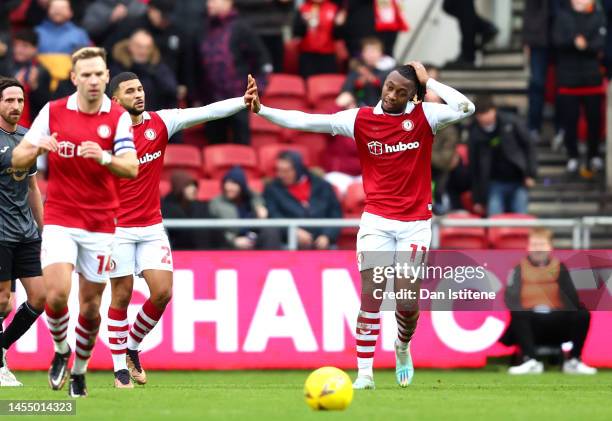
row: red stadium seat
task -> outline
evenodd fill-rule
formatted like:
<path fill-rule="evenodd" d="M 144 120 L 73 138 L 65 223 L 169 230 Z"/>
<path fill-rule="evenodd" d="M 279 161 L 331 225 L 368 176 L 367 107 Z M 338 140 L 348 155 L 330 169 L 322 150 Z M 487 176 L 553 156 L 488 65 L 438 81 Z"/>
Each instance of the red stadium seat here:
<path fill-rule="evenodd" d="M 296 110 L 306 112 L 311 112 L 310 106 L 306 98 L 290 97 L 267 97 L 262 99 L 262 103 L 268 107 L 289 110 Z"/>
<path fill-rule="evenodd" d="M 486 249 L 488 245 L 485 228 L 471 227 L 441 227 L 440 232 L 440 249 Z M 465 213 L 452 213 L 445 216 L 445 219 L 481 219 L 479 216 Z"/>
<path fill-rule="evenodd" d="M 343 206 L 345 217 L 350 218 L 359 217 L 363 212 L 365 204 L 365 194 L 362 182 L 355 182 L 349 186 L 345 195 L 343 202 Z"/>
<path fill-rule="evenodd" d="M 198 193 L 197 198 L 201 201 L 209 201 L 217 196 L 221 193 L 221 181 L 218 179 L 198 179 Z"/>
<path fill-rule="evenodd" d="M 313 166 L 319 166 L 321 161 L 322 154 L 326 148 L 328 143 L 329 135 L 325 134 L 293 131 L 286 132 L 287 140 L 290 144 L 304 145 L 310 152 Z"/>
<path fill-rule="evenodd" d="M 488 236 L 491 247 L 497 249 L 526 249 L 527 245 L 530 228 L 524 227 L 499 227 L 497 228 L 489 228 Z M 507 213 L 505 214 L 500 214 L 489 217 L 489 219 L 517 219 L 536 220 L 535 216 L 524 214 Z"/>
<path fill-rule="evenodd" d="M 274 73 L 269 76 L 269 81 L 265 91 L 265 98 L 270 97 L 295 97 L 304 98 L 306 95 L 306 90 L 304 81 L 300 76 L 280 73 Z"/>
<path fill-rule="evenodd" d="M 306 90 L 304 81 L 300 76 L 285 74 L 272 74 L 269 79 L 269 83 L 265 90 L 262 101 L 265 105 L 276 108 L 289 109 L 294 109 L 304 111 L 310 110 L 306 95 Z"/>
<path fill-rule="evenodd" d="M 202 162 L 200 149 L 197 147 L 192 145 L 176 144 L 177 145 L 169 144 L 166 149 L 164 161 L 164 168 L 162 177 L 168 181 L 173 170 L 185 170 L 197 178 L 201 177 L 202 173 Z"/>
<path fill-rule="evenodd" d="M 365 194 L 362 182 L 355 182 L 349 186 L 342 202 L 343 210 L 345 218 L 359 218 L 363 212 L 365 204 Z M 351 228 L 343 228 L 337 243 L 338 248 L 343 249 L 354 250 L 356 247 L 356 238 L 359 228 L 353 227 Z"/>
<path fill-rule="evenodd" d="M 263 191 L 265 186 L 263 181 L 260 179 L 248 179 L 248 184 L 249 188 L 253 191 L 261 194 Z"/>
<path fill-rule="evenodd" d="M 307 87 L 308 99 L 313 109 L 317 112 L 325 113 L 337 111 L 338 109 L 335 102 L 337 97 L 341 93 L 341 88 L 344 83 L 346 76 L 342 74 L 322 74 L 309 77 L 307 81 Z"/>
<path fill-rule="evenodd" d="M 283 128 L 274 124 L 263 118 L 258 116 L 254 113 L 250 113 L 251 146 L 257 149 L 261 146 L 268 144 L 282 142 L 284 138 Z"/>
<path fill-rule="evenodd" d="M 259 172 L 257 164 L 257 157 L 255 151 L 251 146 L 230 144 L 223 144 L 221 145 L 213 145 L 205 147 L 203 154 L 206 171 L 209 177 L 219 179 L 232 167 L 236 165 L 241 165 L 247 176 L 254 177 L 258 176 Z"/>
<path fill-rule="evenodd" d="M 276 159 L 281 152 L 290 150 L 298 152 L 302 155 L 304 163 L 307 167 L 311 166 L 310 154 L 308 149 L 301 145 L 285 144 L 273 144 L 269 145 L 265 145 L 258 149 L 259 166 L 265 177 L 273 177 L 275 173 L 275 167 Z"/>
<path fill-rule="evenodd" d="M 161 198 L 165 197 L 171 190 L 171 184 L 169 181 L 165 180 L 160 180 L 159 189 Z"/>

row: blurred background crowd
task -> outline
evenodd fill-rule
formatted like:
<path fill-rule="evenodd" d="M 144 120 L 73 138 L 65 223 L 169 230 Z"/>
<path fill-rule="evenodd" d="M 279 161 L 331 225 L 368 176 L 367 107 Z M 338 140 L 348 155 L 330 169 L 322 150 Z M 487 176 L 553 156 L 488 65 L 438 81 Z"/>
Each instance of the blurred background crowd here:
<path fill-rule="evenodd" d="M 377 105 L 383 81 L 391 68 L 409 58 L 425 60 L 431 76 L 472 96 L 476 104 L 476 116 L 459 126 L 449 127 L 437 133 L 432 162 L 435 214 L 458 218 L 507 217 L 569 217 L 606 214 L 609 198 L 605 185 L 605 115 L 607 80 L 612 72 L 612 0 L 503 0 L 508 9 L 481 12 L 476 0 L 434 0 L 423 6 L 419 17 L 410 15 L 410 0 L 139 0 L 5 0 L 0 3 L 0 74 L 17 77 L 26 87 L 26 107 L 21 124 L 27 127 L 46 102 L 72 93 L 70 53 L 86 44 L 106 47 L 111 75 L 124 71 L 136 72 L 145 87 L 147 109 L 199 106 L 244 94 L 247 74 L 255 75 L 267 106 L 325 113 L 356 107 Z M 246 111 L 175 135 L 168 147 L 160 193 L 165 218 L 352 218 L 360 216 L 364 201 L 357 150 L 351 139 L 283 130 Z M 174 249 L 278 249 L 286 244 L 285 232 L 271 229 L 225 229 L 194 236 L 194 230 L 170 232 Z M 298 244 L 301 249 L 354 248 L 355 229 L 298 229 Z M 436 26 L 441 18 L 453 22 L 459 35 L 455 56 L 436 54 L 447 33 Z M 495 246 L 484 234 L 473 246 Z M 45 189 L 45 170 L 42 162 L 39 183 Z M 399 43 L 398 36 L 410 34 L 410 41 Z M 442 101 L 430 92 L 425 101 Z M 560 235 L 557 240 L 562 247 L 569 240 Z M 457 246 L 449 233 L 447 247 Z M 602 246 L 609 236 L 601 232 Z"/>

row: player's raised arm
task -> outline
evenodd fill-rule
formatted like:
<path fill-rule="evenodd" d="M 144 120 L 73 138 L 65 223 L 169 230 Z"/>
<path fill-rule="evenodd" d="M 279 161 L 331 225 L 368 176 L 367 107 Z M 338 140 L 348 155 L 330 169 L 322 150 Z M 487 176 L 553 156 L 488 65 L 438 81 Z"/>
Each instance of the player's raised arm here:
<path fill-rule="evenodd" d="M 246 97 L 250 97 L 251 110 L 275 124 L 286 128 L 304 131 L 322 133 L 328 133 L 334 135 L 341 135 L 354 138 L 354 125 L 359 109 L 352 109 L 332 114 L 311 114 L 298 111 L 277 109 L 263 106 L 260 102 L 257 90 L 256 82 L 249 74 L 249 86 Z"/>
<path fill-rule="evenodd" d="M 17 147 L 13 151 L 11 165 L 16 168 L 28 168 L 34 165 L 38 156 L 44 153 L 57 151 L 58 146 L 55 133 L 51 135 L 49 131 L 49 106 L 47 103 L 41 110 L 35 119 L 31 127 Z"/>
<path fill-rule="evenodd" d="M 159 110 L 158 114 L 162 119 L 167 128 L 169 137 L 180 131 L 208 121 L 211 121 L 228 117 L 241 111 L 246 109 L 247 105 L 244 97 L 238 97 L 216 102 L 202 107 L 178 109 Z"/>
<path fill-rule="evenodd" d="M 429 77 L 425 68 L 421 63 L 417 62 L 408 63 L 414 67 L 420 82 L 426 85 L 427 89 L 430 89 L 438 95 L 446 104 L 440 104 L 425 102 L 423 104 L 423 108 L 434 133 L 438 130 L 442 128 L 465 118 L 473 114 L 475 110 L 474 104 L 464 95 L 458 91 Z"/>

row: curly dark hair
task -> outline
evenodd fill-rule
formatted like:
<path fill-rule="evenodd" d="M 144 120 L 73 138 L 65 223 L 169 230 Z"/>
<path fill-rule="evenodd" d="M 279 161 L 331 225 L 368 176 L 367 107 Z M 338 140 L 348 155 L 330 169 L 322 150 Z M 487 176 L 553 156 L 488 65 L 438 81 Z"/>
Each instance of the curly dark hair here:
<path fill-rule="evenodd" d="M 416 87 L 416 93 L 418 101 L 423 101 L 426 93 L 426 89 L 425 85 L 421 84 L 418 79 L 416 72 L 412 65 L 402 65 L 396 67 L 393 71 L 397 71 L 400 75 L 408 80 L 413 81 Z"/>

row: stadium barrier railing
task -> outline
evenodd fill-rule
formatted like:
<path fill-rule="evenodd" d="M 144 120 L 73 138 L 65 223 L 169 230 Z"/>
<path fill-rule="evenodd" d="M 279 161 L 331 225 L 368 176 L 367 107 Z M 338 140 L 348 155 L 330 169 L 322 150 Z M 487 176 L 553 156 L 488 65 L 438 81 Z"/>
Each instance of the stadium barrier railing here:
<path fill-rule="evenodd" d="M 581 248 L 585 249 L 589 249 L 591 245 L 591 230 L 597 226 L 612 226 L 612 217 L 583 217 L 582 220 L 582 229 L 581 244 Z"/>
<path fill-rule="evenodd" d="M 502 227 L 544 227 L 555 229 L 571 230 L 572 236 L 572 249 L 586 249 L 590 246 L 591 230 L 595 225 L 612 225 L 612 217 L 602 218 L 592 218 L 588 217 L 572 219 L 536 219 L 532 220 L 518 219 L 448 219 L 442 217 L 433 219 L 432 230 L 432 250 L 439 247 L 440 227 L 477 227 L 481 228 Z M 320 228 L 324 227 L 347 228 L 359 227 L 360 219 L 352 219 L 164 219 L 164 226 L 169 229 L 211 229 L 234 228 L 273 228 L 286 229 L 288 241 L 287 246 L 288 250 L 298 250 L 297 233 L 297 228 Z"/>

